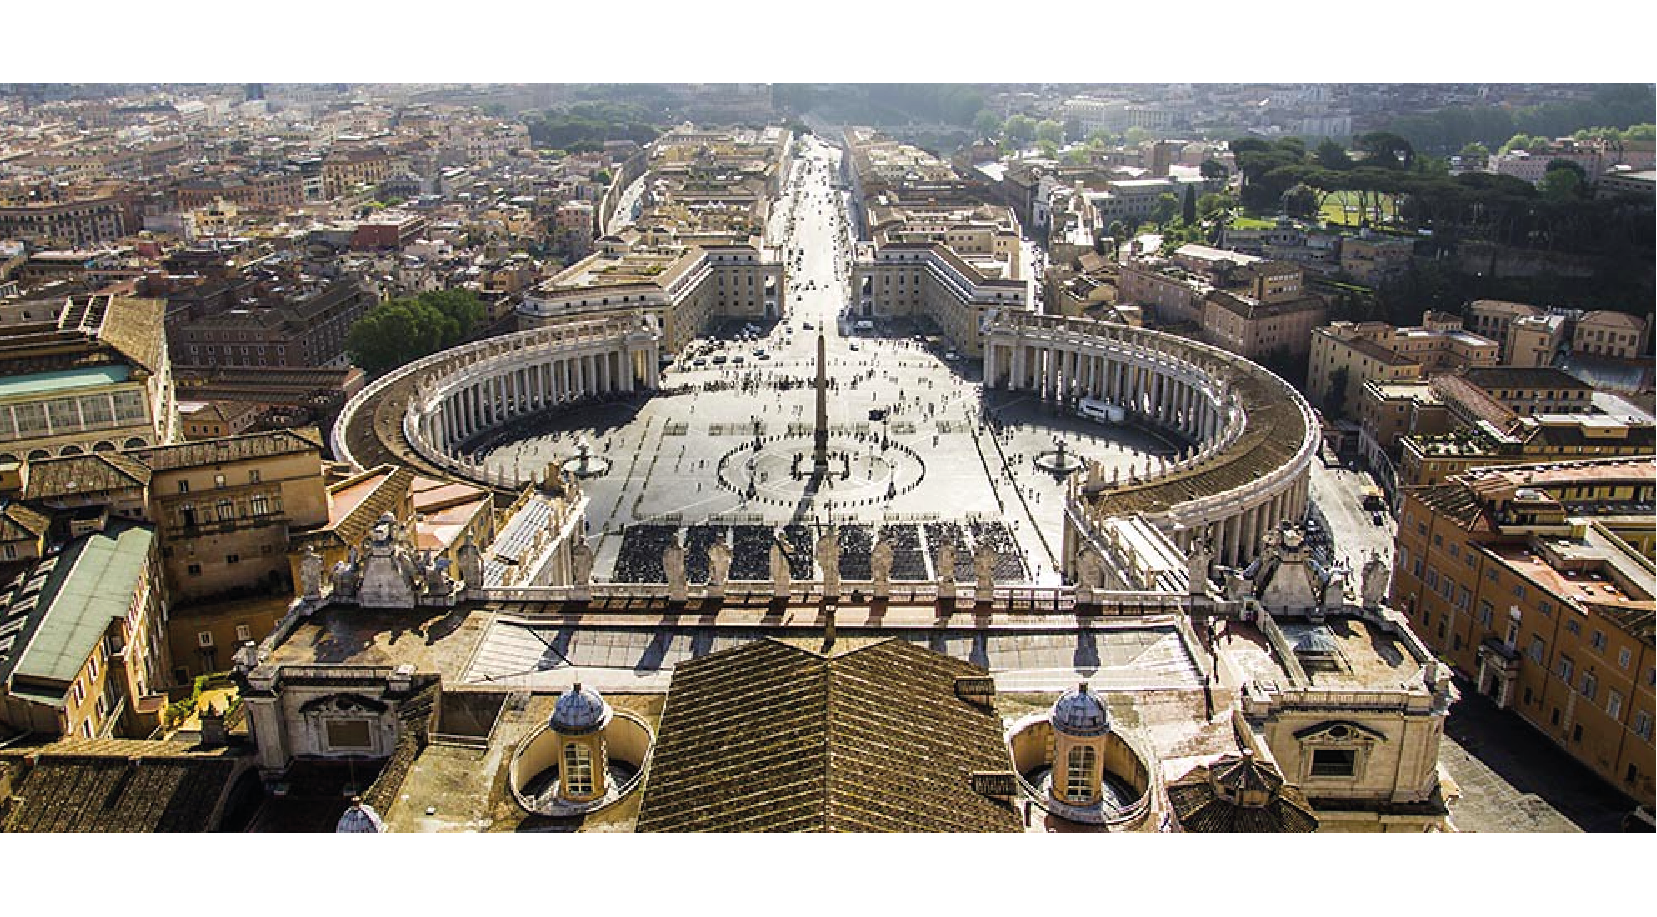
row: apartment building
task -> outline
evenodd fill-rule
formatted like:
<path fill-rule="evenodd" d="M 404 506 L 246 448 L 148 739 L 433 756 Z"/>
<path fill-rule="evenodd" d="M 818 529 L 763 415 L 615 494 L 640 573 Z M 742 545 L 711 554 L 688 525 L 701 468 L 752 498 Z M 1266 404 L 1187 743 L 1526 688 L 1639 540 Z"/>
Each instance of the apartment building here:
<path fill-rule="evenodd" d="M 1654 426 L 1602 415 L 1555 414 L 1514 417 L 1509 423 L 1498 425 L 1485 419 L 1470 425 L 1456 424 L 1449 432 L 1437 435 L 1417 433 L 1400 438 L 1399 480 L 1403 485 L 1426 485 L 1475 468 L 1542 461 L 1549 458 L 1566 459 L 1593 456 L 1634 456 L 1654 454 Z M 1439 388 L 1453 422 L 1466 401 L 1461 393 Z"/>
<path fill-rule="evenodd" d="M 1652 556 L 1657 540 L 1652 521 L 1657 495 L 1657 460 L 1648 457 L 1519 465 L 1468 472 L 1437 484 L 1405 490 L 1391 588 L 1392 605 L 1404 611 L 1412 626 L 1439 655 L 1476 680 L 1478 688 L 1607 781 L 1648 806 L 1653 802 L 1654 593 L 1657 589 Z"/>
<path fill-rule="evenodd" d="M 1313 403 L 1337 414 L 1354 409 L 1366 383 L 1372 381 L 1386 383 L 1426 378 L 1427 374 L 1496 364 L 1500 349 L 1497 342 L 1462 330 L 1459 318 L 1428 312 L 1421 327 L 1397 327 L 1379 322 L 1337 322 L 1311 331 L 1307 395 Z"/>
<path fill-rule="evenodd" d="M 161 538 L 163 563 L 172 595 L 179 600 L 202 599 L 261 589 L 291 593 L 292 583 L 287 555 L 290 537 L 328 523 L 328 509 L 321 464 L 321 435 L 314 427 L 209 439 L 135 451 L 132 455 L 149 469 L 148 512 Z"/>
<path fill-rule="evenodd" d="M 177 415 L 169 354 L 163 330 L 163 302 L 114 296 L 77 296 L 67 298 L 55 315 L 42 314 L 41 320 L 8 325 L 0 336 L 0 463 L 172 442 L 177 436 Z"/>
<path fill-rule="evenodd" d="M 92 198 L 75 201 L 0 205 L 0 239 L 15 239 L 31 242 L 43 247 L 61 246 L 82 247 L 105 241 L 114 241 L 137 230 L 137 223 L 130 199 L 112 196 Z"/>
<path fill-rule="evenodd" d="M 167 683 L 170 657 L 163 627 L 167 597 L 159 566 L 158 543 L 152 527 L 116 518 L 83 519 L 69 542 L 19 577 L 8 590 L 0 593 L 0 723 L 14 731 L 28 731 L 51 737 L 147 737 L 159 723 L 167 698 L 160 688 Z"/>
<path fill-rule="evenodd" d="M 1636 359 L 1645 353 L 1649 328 L 1645 320 L 1630 314 L 1608 311 L 1589 311 L 1576 320 L 1571 337 L 1571 349 L 1574 353 L 1623 359 Z"/>
<path fill-rule="evenodd" d="M 350 273 L 333 279 L 290 273 L 268 277 L 259 271 L 226 283 L 208 283 L 200 296 L 183 289 L 170 298 L 176 301 L 166 329 L 175 362 L 182 367 L 262 367 L 281 368 L 340 367 L 346 364 L 345 343 L 351 326 L 380 300 L 376 289 L 363 277 Z"/>

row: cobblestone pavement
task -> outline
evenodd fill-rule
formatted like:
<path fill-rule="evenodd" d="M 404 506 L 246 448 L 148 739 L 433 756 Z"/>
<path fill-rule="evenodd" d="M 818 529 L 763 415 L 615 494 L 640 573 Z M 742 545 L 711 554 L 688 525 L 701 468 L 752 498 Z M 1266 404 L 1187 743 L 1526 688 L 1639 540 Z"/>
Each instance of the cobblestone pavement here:
<path fill-rule="evenodd" d="M 1451 807 L 1452 821 L 1460 831 L 1489 833 L 1580 832 L 1617 832 L 1623 817 L 1635 803 L 1576 762 L 1514 714 L 1498 710 L 1490 700 L 1473 692 L 1474 684 L 1457 677 L 1462 699 L 1451 708 L 1440 753 L 1441 764 L 1463 792 L 1460 801 Z"/>

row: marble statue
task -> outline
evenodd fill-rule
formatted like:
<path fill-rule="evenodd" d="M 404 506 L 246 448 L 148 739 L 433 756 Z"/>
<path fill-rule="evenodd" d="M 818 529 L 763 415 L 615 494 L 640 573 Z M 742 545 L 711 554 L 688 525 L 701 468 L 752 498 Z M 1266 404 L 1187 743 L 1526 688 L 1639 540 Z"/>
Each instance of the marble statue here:
<path fill-rule="evenodd" d="M 980 543 L 975 553 L 973 562 L 976 575 L 977 597 L 982 600 L 988 599 L 993 592 L 994 572 L 994 566 L 997 558 L 994 550 L 986 543 Z"/>
<path fill-rule="evenodd" d="M 825 596 L 839 596 L 840 577 L 839 563 L 840 549 L 837 529 L 831 526 L 816 542 L 815 555 L 822 574 Z"/>
<path fill-rule="evenodd" d="M 1188 559 L 1188 590 L 1191 595 L 1200 594 L 1206 590 L 1206 586 L 1209 581 L 1210 566 L 1212 561 L 1212 551 L 1207 532 L 1194 536 Z"/>
<path fill-rule="evenodd" d="M 468 532 L 458 552 L 460 578 L 466 590 L 478 590 L 484 587 L 484 570 L 481 550 Z"/>
<path fill-rule="evenodd" d="M 687 596 L 687 588 L 684 549 L 676 537 L 663 550 L 662 561 L 667 581 L 670 601 L 684 601 Z"/>
<path fill-rule="evenodd" d="M 936 576 L 939 583 L 947 583 L 953 586 L 955 579 L 955 552 L 952 544 L 946 543 L 939 548 L 936 564 Z"/>
<path fill-rule="evenodd" d="M 1386 593 L 1390 571 L 1378 552 L 1372 552 L 1362 568 L 1362 588 L 1361 595 L 1363 607 L 1367 609 L 1377 608 L 1383 601 Z"/>
<path fill-rule="evenodd" d="M 709 579 L 710 585 L 724 586 L 728 581 L 729 573 L 733 558 L 731 549 L 722 541 L 718 541 L 709 547 Z"/>
<path fill-rule="evenodd" d="M 770 552 L 770 573 L 773 586 L 773 595 L 779 598 L 786 598 L 790 592 L 792 579 L 790 566 L 780 540 L 774 538 Z"/>
<path fill-rule="evenodd" d="M 590 585 L 593 562 L 593 554 L 584 537 L 577 533 L 572 535 L 572 540 L 570 552 L 572 576 L 572 585 L 581 586 Z"/>
<path fill-rule="evenodd" d="M 890 596 L 891 570 L 893 563 L 893 549 L 889 538 L 882 537 L 876 543 L 871 552 L 871 568 L 874 592 L 877 597 L 884 598 Z"/>
<path fill-rule="evenodd" d="M 1077 597 L 1080 602 L 1088 603 L 1092 602 L 1094 590 L 1102 586 L 1103 570 L 1102 560 L 1096 551 L 1089 548 L 1082 550 L 1077 559 Z"/>
<path fill-rule="evenodd" d="M 317 553 L 312 545 L 307 545 L 301 560 L 300 568 L 303 599 L 312 600 L 320 599 L 322 587 L 324 561 L 322 557 Z"/>

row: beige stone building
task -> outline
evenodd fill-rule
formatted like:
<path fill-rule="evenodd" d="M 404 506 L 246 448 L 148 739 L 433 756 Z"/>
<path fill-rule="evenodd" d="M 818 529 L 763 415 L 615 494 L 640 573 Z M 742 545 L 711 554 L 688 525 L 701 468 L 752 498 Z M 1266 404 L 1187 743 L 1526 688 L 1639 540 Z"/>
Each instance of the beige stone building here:
<path fill-rule="evenodd" d="M 162 537 L 164 564 L 172 594 L 179 600 L 202 598 L 262 586 L 276 590 L 291 589 L 287 552 L 290 536 L 327 523 L 328 511 L 321 469 L 321 437 L 313 427 L 214 439 L 142 450 L 134 454 L 151 469 L 149 511 Z"/>
<path fill-rule="evenodd" d="M 118 519 L 88 520 L 63 548 L 40 561 L 0 595 L 0 726 L 56 737 L 146 736 L 158 726 L 167 697 L 159 690 L 168 680 L 169 655 L 164 626 L 167 599 L 159 564 L 158 543 L 151 527 Z"/>
<path fill-rule="evenodd" d="M 1649 329 L 1645 320 L 1625 313 L 1606 311 L 1590 311 L 1577 319 L 1571 339 L 1571 349 L 1576 353 L 1597 356 L 1607 356 L 1620 359 L 1635 359 L 1644 353 Z"/>
<path fill-rule="evenodd" d="M 1435 652 L 1477 681 L 1477 690 L 1517 714 L 1546 738 L 1614 785 L 1650 807 L 1654 793 L 1653 614 L 1657 582 L 1651 557 L 1657 542 L 1650 509 L 1657 496 L 1657 461 L 1642 458 L 1551 462 L 1472 471 L 1437 484 L 1405 491 L 1390 595 Z"/>
<path fill-rule="evenodd" d="M 1311 330 L 1307 393 L 1312 402 L 1335 412 L 1353 413 L 1365 385 L 1370 382 L 1389 383 L 1425 378 L 1430 373 L 1452 371 L 1468 367 L 1496 365 L 1501 347 L 1495 341 L 1461 330 L 1459 319 L 1428 312 L 1421 327 L 1398 327 L 1378 322 L 1337 322 Z"/>
<path fill-rule="evenodd" d="M 79 296 L 66 299 L 65 306 L 47 321 L 8 325 L 0 339 L 0 462 L 107 451 L 173 442 L 178 426 L 170 362 L 163 327 L 163 302 L 110 296 Z"/>

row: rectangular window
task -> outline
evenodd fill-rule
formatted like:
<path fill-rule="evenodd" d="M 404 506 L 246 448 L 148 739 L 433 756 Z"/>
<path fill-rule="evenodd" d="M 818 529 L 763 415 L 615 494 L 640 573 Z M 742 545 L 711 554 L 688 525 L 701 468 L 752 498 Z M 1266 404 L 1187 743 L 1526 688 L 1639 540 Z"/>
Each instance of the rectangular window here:
<path fill-rule="evenodd" d="M 223 488 L 226 484 L 226 479 L 225 475 L 221 473 L 214 474 L 214 486 L 217 488 Z"/>
<path fill-rule="evenodd" d="M 240 560 L 239 554 L 228 554 L 226 557 L 226 563 L 231 565 L 238 564 Z"/>
<path fill-rule="evenodd" d="M 84 701 L 85 691 L 79 677 L 72 683 L 72 695 L 74 699 L 74 704 L 79 705 Z"/>
<path fill-rule="evenodd" d="M 1652 741 L 1652 721 L 1650 712 L 1642 710 L 1636 713 L 1634 724 L 1634 731 L 1643 739 L 1647 741 Z"/>
<path fill-rule="evenodd" d="M 201 568 L 199 564 L 190 564 L 187 568 L 187 574 L 193 577 L 201 575 Z"/>
<path fill-rule="evenodd" d="M 1581 631 L 1581 626 L 1579 621 L 1573 619 L 1567 621 L 1565 626 L 1568 633 L 1579 636 Z"/>
<path fill-rule="evenodd" d="M 1597 695 L 1597 679 L 1593 673 L 1586 673 L 1581 680 L 1580 689 L 1581 694 L 1591 701 L 1595 699 Z"/>
<path fill-rule="evenodd" d="M 179 493 L 189 493 L 189 484 L 188 480 L 179 480 L 177 483 Z"/>
<path fill-rule="evenodd" d="M 1560 678 L 1569 686 L 1573 678 L 1574 672 L 1574 666 L 1572 660 L 1567 656 L 1561 656 L 1559 661 L 1558 672 Z"/>
<path fill-rule="evenodd" d="M 253 469 L 249 471 L 249 483 L 258 484 L 261 480 L 260 471 L 257 469 Z"/>
<path fill-rule="evenodd" d="M 1620 717 L 1623 700 L 1622 695 L 1614 690 L 1608 691 L 1608 697 L 1606 709 L 1608 715 L 1614 719 Z"/>
<path fill-rule="evenodd" d="M 261 494 L 253 496 L 250 501 L 250 511 L 252 515 L 257 516 L 265 515 L 269 513 L 269 502 L 266 496 Z"/>
<path fill-rule="evenodd" d="M 1545 642 L 1542 638 L 1533 636 L 1528 652 L 1529 657 L 1536 663 L 1542 663 L 1545 655 Z"/>
<path fill-rule="evenodd" d="M 1437 589 L 1439 580 L 1436 568 L 1428 567 L 1425 581 L 1428 588 L 1433 590 Z"/>
<path fill-rule="evenodd" d="M 1356 765 L 1356 749 L 1317 749 L 1312 752 L 1311 777 L 1354 777 Z"/>
<path fill-rule="evenodd" d="M 1590 645 L 1595 650 L 1601 652 L 1605 650 L 1607 643 L 1605 635 L 1601 630 L 1595 629 L 1590 636 Z"/>
<path fill-rule="evenodd" d="M 1619 668 L 1628 669 L 1631 659 L 1631 651 L 1625 647 L 1619 650 L 1618 659 Z"/>
<path fill-rule="evenodd" d="M 370 721 L 363 719 L 354 719 L 350 720 L 329 720 L 326 725 L 327 742 L 331 749 L 359 749 L 371 747 L 370 732 Z"/>
<path fill-rule="evenodd" d="M 235 629 L 238 642 L 245 642 L 252 639 L 250 626 L 243 624 L 238 624 Z"/>
<path fill-rule="evenodd" d="M 1478 612 L 1478 619 L 1481 624 L 1487 627 L 1491 625 L 1493 617 L 1493 605 L 1487 600 L 1481 600 Z"/>

